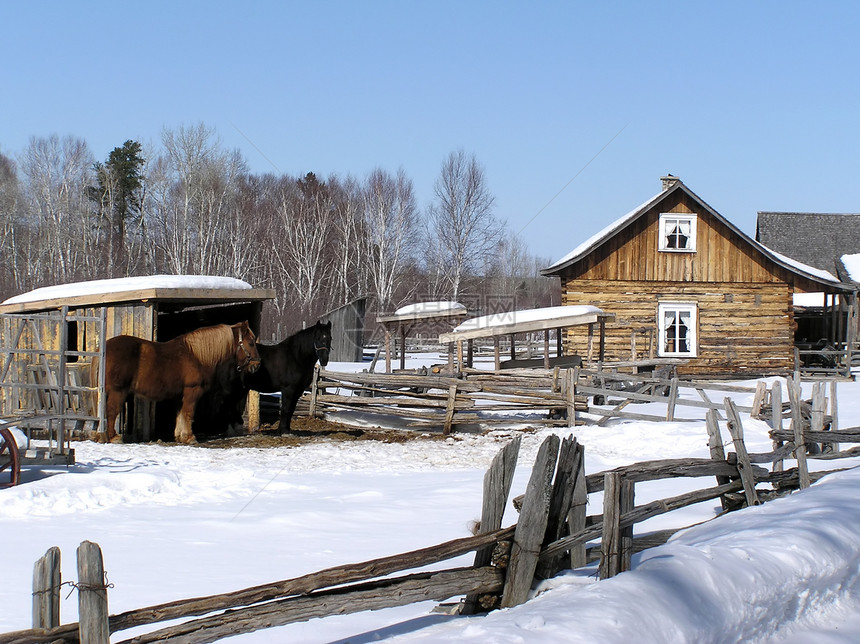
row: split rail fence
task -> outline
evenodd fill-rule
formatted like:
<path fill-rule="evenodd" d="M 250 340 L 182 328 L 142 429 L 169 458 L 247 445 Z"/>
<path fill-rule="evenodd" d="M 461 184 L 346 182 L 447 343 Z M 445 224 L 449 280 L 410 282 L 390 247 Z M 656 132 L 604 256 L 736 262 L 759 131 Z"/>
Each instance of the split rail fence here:
<path fill-rule="evenodd" d="M 766 454 L 750 454 L 745 448 L 740 412 L 729 397 L 723 401 L 732 452 L 726 454 L 717 409 L 708 409 L 706 424 L 711 448 L 710 457 L 648 461 L 586 476 L 583 449 L 573 437 L 550 436 L 540 445 L 524 496 L 513 500 L 520 513 L 515 525 L 501 528 L 522 438 L 516 437 L 499 452 L 484 477 L 481 523 L 477 534 L 427 548 L 356 564 L 335 567 L 299 577 L 223 594 L 175 601 L 110 616 L 108 609 L 109 584 L 98 545 L 83 541 L 78 551 L 79 623 L 59 625 L 60 552 L 53 547 L 35 565 L 33 591 L 33 629 L 0 635 L 0 644 L 32 644 L 39 641 L 106 643 L 111 633 L 170 620 L 189 620 L 127 639 L 124 644 L 164 641 L 198 643 L 319 617 L 397 606 L 415 602 L 462 597 L 457 612 L 472 613 L 525 603 L 536 579 L 548 578 L 563 569 L 578 568 L 597 561 L 601 580 L 629 569 L 633 553 L 664 542 L 675 530 L 633 535 L 634 526 L 650 518 L 704 501 L 720 499 L 724 510 L 756 504 L 809 484 L 829 472 L 809 470 L 809 458 L 830 460 L 860 455 L 860 447 L 839 450 L 842 443 L 860 443 L 860 428 L 835 429 L 835 398 L 827 406 L 827 387 L 817 382 L 810 401 L 801 400 L 799 383 L 789 379 L 785 404 L 779 380 L 766 390 L 757 415 L 771 423 L 774 450 Z M 635 506 L 636 484 L 670 477 L 715 477 L 714 486 Z M 426 568 L 474 552 L 474 564 L 442 570 Z M 601 514 L 587 515 L 589 495 L 602 492 Z M 788 458 L 797 464 L 785 469 Z"/>

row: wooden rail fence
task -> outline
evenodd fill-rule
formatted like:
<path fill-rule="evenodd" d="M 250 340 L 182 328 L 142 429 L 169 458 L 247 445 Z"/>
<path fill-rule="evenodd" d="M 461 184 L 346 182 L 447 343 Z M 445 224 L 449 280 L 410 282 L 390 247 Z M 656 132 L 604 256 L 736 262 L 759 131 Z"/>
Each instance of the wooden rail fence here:
<path fill-rule="evenodd" d="M 524 496 L 513 500 L 521 515 L 513 526 L 501 528 L 522 439 L 516 437 L 498 453 L 484 477 L 482 519 L 475 535 L 414 551 L 361 563 L 339 566 L 294 578 L 223 594 L 180 600 L 109 616 L 108 582 L 98 546 L 85 541 L 78 550 L 79 623 L 59 625 L 60 551 L 53 547 L 35 566 L 33 587 L 33 629 L 0 635 L 0 644 L 32 644 L 45 641 L 106 643 L 110 633 L 171 620 L 189 620 L 125 640 L 126 644 L 167 640 L 192 644 L 319 617 L 464 596 L 459 608 L 464 614 L 525 603 L 536 580 L 597 561 L 601 580 L 629 569 L 633 553 L 664 542 L 675 530 L 633 535 L 634 526 L 652 517 L 708 500 L 720 499 L 726 510 L 756 504 L 810 484 L 833 470 L 809 472 L 808 459 L 830 460 L 859 456 L 860 447 L 839 450 L 842 443 L 860 443 L 860 426 L 841 430 L 835 426 L 835 398 L 827 405 L 827 386 L 818 382 L 808 403 L 801 400 L 799 382 L 787 381 L 787 405 L 783 403 L 781 382 L 775 382 L 762 398 L 757 415 L 770 421 L 774 450 L 760 455 L 746 452 L 740 410 L 727 396 L 722 402 L 727 418 L 721 421 L 715 408 L 708 409 L 706 421 L 711 457 L 646 461 L 586 476 L 583 450 L 574 437 L 550 436 L 540 445 Z M 636 506 L 635 491 L 637 484 L 666 478 L 715 476 L 716 485 Z M 474 565 L 443 570 L 417 571 L 474 551 Z M 587 516 L 588 494 L 603 492 L 602 513 Z M 724 442 L 720 422 L 724 422 L 731 439 Z M 785 460 L 794 459 L 796 466 L 786 469 Z M 725 455 L 724 445 L 735 448 Z"/>

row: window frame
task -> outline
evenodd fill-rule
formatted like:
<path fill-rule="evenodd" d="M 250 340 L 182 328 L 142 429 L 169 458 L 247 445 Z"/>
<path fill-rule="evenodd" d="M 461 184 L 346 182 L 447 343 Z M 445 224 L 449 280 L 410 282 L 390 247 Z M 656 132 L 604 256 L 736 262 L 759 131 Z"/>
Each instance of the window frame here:
<path fill-rule="evenodd" d="M 697 244 L 697 215 L 694 213 L 660 213 L 659 218 L 659 234 L 658 251 L 665 252 L 696 253 Z M 689 246 L 682 248 L 678 248 L 670 247 L 668 243 L 669 237 L 669 222 L 686 222 L 690 223 Z"/>
<path fill-rule="evenodd" d="M 698 304 L 694 302 L 672 302 L 668 301 L 658 303 L 657 311 L 658 353 L 659 357 L 686 357 L 693 358 L 698 357 Z M 691 318 L 687 339 L 689 346 L 689 350 L 684 352 L 680 351 L 666 351 L 667 328 L 664 324 L 665 313 L 672 311 L 680 313 L 686 312 L 691 314 Z"/>

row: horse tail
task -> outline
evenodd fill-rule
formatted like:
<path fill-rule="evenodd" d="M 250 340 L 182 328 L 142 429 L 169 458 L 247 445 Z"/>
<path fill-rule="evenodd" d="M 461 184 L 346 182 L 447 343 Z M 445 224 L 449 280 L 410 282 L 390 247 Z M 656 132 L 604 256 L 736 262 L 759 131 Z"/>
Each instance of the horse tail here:
<path fill-rule="evenodd" d="M 234 338 L 232 328 L 225 324 L 197 329 L 184 335 L 183 340 L 186 346 L 197 359 L 205 366 L 213 368 L 231 357 L 233 353 Z"/>

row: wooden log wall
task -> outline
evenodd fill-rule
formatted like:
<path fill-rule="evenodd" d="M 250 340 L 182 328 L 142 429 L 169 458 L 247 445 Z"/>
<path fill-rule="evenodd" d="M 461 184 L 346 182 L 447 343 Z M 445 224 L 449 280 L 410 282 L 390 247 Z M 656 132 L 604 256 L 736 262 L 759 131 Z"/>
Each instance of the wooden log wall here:
<path fill-rule="evenodd" d="M 792 320 L 793 313 L 790 290 L 785 284 L 771 283 L 750 284 L 734 283 L 701 284 L 693 283 L 680 285 L 667 282 L 642 283 L 629 281 L 603 280 L 577 280 L 563 286 L 563 304 L 591 304 L 617 316 L 606 324 L 606 361 L 630 360 L 630 328 L 652 328 L 657 338 L 658 305 L 661 301 L 694 303 L 698 306 L 697 356 L 678 368 L 680 374 L 763 373 L 788 373 L 793 369 L 794 343 Z M 587 333 L 576 329 L 567 329 L 565 337 L 564 353 L 586 356 L 588 349 Z M 644 342 L 640 358 L 648 357 Z"/>

